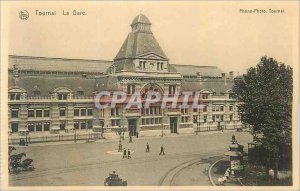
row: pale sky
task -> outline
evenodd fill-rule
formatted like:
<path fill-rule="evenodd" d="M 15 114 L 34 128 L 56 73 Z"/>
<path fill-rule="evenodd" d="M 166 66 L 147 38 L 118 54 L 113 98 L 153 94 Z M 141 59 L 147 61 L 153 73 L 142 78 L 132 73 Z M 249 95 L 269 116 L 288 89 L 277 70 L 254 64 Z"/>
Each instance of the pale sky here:
<path fill-rule="evenodd" d="M 131 29 L 130 25 L 135 16 L 141 12 L 147 16 L 152 23 L 152 32 L 169 59 L 171 64 L 214 65 L 227 72 L 232 71 L 244 73 L 246 69 L 257 64 L 260 58 L 265 55 L 273 57 L 279 61 L 292 65 L 297 64 L 294 57 L 298 52 L 298 1 L 278 2 L 263 2 L 259 1 L 251 2 L 225 2 L 219 1 L 209 2 L 141 2 L 133 1 L 125 3 L 120 1 L 114 2 L 56 2 L 42 3 L 8 3 L 12 6 L 7 9 L 8 13 L 4 17 L 9 18 L 8 31 L 8 46 L 9 54 L 29 56 L 52 57 L 90 59 L 113 60 Z M 265 9 L 268 13 L 269 9 L 284 9 L 284 13 L 279 14 L 265 13 L 241 13 L 239 9 Z M 63 10 L 72 12 L 74 9 L 87 12 L 86 16 L 62 16 Z M 35 16 L 35 10 L 46 11 L 56 11 L 57 16 Z M 30 16 L 28 20 L 24 21 L 19 18 L 19 10 L 27 10 Z"/>

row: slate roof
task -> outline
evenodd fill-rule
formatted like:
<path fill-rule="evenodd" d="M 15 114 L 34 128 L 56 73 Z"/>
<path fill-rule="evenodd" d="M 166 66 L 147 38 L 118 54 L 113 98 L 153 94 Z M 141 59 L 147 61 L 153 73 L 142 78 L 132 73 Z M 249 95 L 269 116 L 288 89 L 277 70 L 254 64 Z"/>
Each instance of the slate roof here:
<path fill-rule="evenodd" d="M 40 91 L 40 95 L 43 96 L 49 96 L 49 93 L 52 91 L 56 88 L 61 87 L 65 87 L 70 89 L 74 92 L 75 96 L 78 90 L 78 89 L 82 89 L 83 92 L 84 90 L 84 95 L 92 95 L 94 90 L 95 79 L 90 79 L 79 77 L 59 77 L 39 76 L 22 76 L 17 79 L 17 86 L 26 90 L 28 96 L 32 96 L 34 90 L 39 89 Z M 14 78 L 10 75 L 9 76 L 8 83 L 8 87 L 11 87 L 16 86 Z"/>
<path fill-rule="evenodd" d="M 221 80 L 217 81 L 202 81 L 201 83 L 198 81 L 183 80 L 182 83 L 182 91 L 200 91 L 206 89 L 206 90 L 210 90 L 214 92 L 218 95 L 225 93 L 233 87 L 233 81 L 227 81 L 225 85 L 225 82 Z"/>
<path fill-rule="evenodd" d="M 182 74 L 188 76 L 197 75 L 197 72 L 200 72 L 202 76 L 205 76 L 218 77 L 222 76 L 223 71 L 221 70 L 216 66 L 204 66 L 188 65 L 184 65 L 172 64 L 171 67 Z"/>
<path fill-rule="evenodd" d="M 19 70 L 27 70 L 50 71 L 57 71 L 78 72 L 84 72 L 103 73 L 111 66 L 112 62 L 113 61 L 98 60 L 76 59 L 56 58 L 42 57 L 20 56 L 10 55 L 9 58 L 9 62 L 8 67 L 11 69 L 16 64 Z"/>
<path fill-rule="evenodd" d="M 152 52 L 153 53 L 158 55 L 166 59 L 167 59 L 167 57 L 157 41 L 151 31 L 146 31 L 148 32 L 137 30 L 139 31 L 133 31 L 129 33 L 126 39 L 120 49 L 114 60 L 116 60 L 128 58 L 136 58 L 137 56 Z M 149 19 L 145 16 L 143 15 L 139 15 L 134 19 L 133 23 L 142 22 L 148 22 L 149 25 L 150 23 Z"/>

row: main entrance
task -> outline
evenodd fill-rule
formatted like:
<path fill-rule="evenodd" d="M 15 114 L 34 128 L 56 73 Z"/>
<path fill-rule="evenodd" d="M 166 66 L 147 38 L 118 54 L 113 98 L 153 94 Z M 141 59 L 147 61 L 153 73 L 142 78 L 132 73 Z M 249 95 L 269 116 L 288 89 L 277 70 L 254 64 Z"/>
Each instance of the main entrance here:
<path fill-rule="evenodd" d="M 177 133 L 177 117 L 170 117 L 170 129 L 171 133 Z"/>
<path fill-rule="evenodd" d="M 136 136 L 137 130 L 137 119 L 128 119 L 128 127 L 129 135 L 132 136 Z"/>

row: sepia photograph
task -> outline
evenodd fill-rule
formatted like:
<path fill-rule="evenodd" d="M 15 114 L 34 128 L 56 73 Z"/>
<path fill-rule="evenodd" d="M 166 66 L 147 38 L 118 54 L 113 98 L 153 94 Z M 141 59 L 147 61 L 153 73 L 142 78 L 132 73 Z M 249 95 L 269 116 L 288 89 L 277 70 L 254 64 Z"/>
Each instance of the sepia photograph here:
<path fill-rule="evenodd" d="M 115 188 L 119 190 L 141 190 L 145 189 L 160 190 L 271 190 L 299 190 L 299 133 L 298 129 L 299 55 L 299 1 L 88 1 L 14 1 L 1 1 L 1 190 L 107 190 Z"/>

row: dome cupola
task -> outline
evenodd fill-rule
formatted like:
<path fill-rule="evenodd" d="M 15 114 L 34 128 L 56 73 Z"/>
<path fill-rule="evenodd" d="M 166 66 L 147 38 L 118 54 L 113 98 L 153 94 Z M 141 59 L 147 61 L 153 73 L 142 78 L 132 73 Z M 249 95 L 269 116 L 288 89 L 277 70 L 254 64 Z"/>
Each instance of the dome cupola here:
<path fill-rule="evenodd" d="M 140 32 L 151 33 L 151 23 L 148 18 L 144 15 L 142 14 L 138 14 L 140 15 L 136 16 L 132 22 L 131 26 L 132 28 L 132 32 Z"/>

